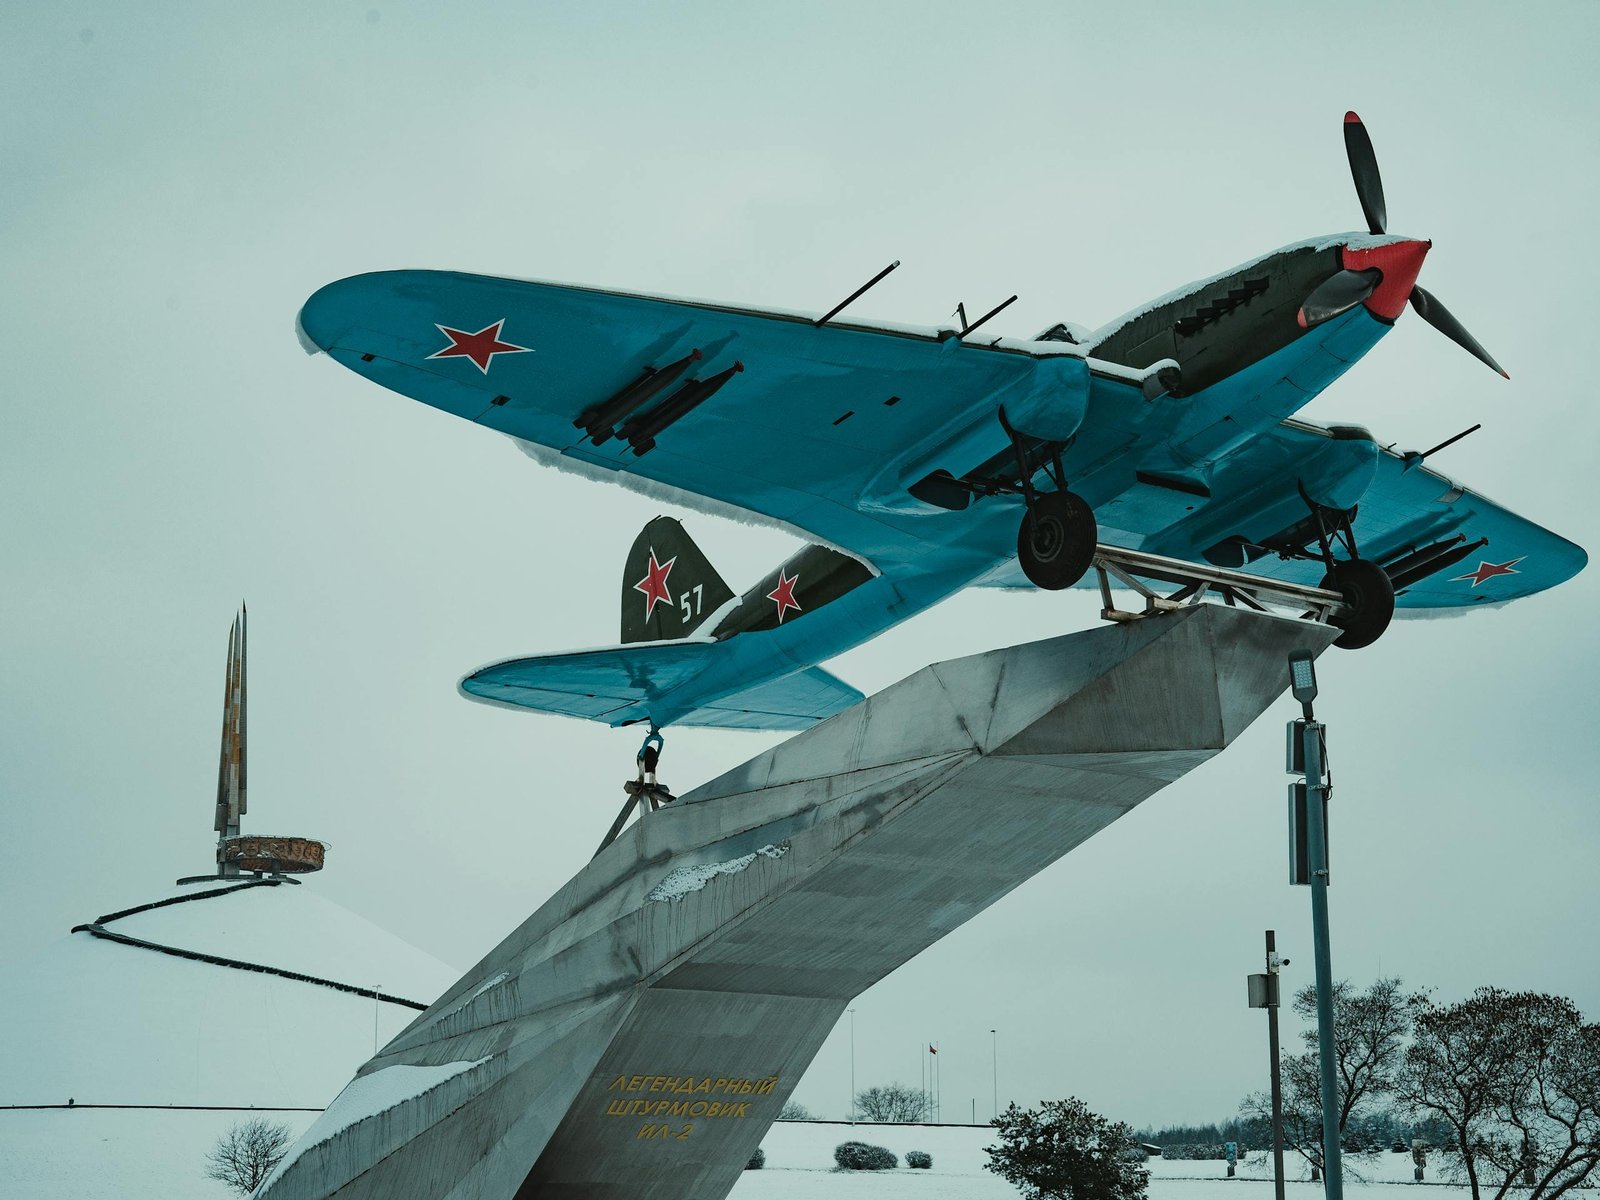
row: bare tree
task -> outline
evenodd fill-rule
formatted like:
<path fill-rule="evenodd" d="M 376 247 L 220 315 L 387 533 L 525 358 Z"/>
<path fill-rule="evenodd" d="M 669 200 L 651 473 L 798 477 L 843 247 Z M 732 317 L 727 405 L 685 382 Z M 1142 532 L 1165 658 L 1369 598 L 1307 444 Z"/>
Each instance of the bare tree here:
<path fill-rule="evenodd" d="M 1453 1145 L 1447 1148 L 1477 1200 L 1488 1190 L 1495 1200 L 1501 1200 L 1514 1185 L 1527 1189 L 1526 1200 L 1551 1200 L 1585 1183 L 1600 1163 L 1600 1027 L 1585 1023 L 1572 1002 L 1556 996 L 1482 988 L 1458 1004 L 1441 1006 L 1422 996 L 1416 999 L 1414 1035 L 1399 1081 L 1399 1095 L 1417 1113 L 1439 1119 L 1450 1129 Z"/>
<path fill-rule="evenodd" d="M 1342 1137 L 1354 1113 L 1367 1101 L 1393 1091 L 1413 1019 L 1411 1002 L 1398 976 L 1376 980 L 1367 991 L 1353 990 L 1344 980 L 1333 985 L 1334 1030 L 1333 1041 L 1339 1101 L 1338 1127 Z M 1318 1039 L 1315 1027 L 1317 998 L 1315 986 L 1309 985 L 1297 991 L 1293 1004 L 1296 1014 L 1314 1024 L 1300 1033 L 1303 1041 L 1313 1056 L 1318 1050 Z"/>
<path fill-rule="evenodd" d="M 1302 1157 L 1311 1169 L 1313 1180 L 1320 1179 L 1323 1166 L 1322 1125 L 1318 1060 L 1314 1054 L 1299 1054 L 1284 1059 L 1281 1064 L 1283 1137 L 1285 1146 Z M 1247 1120 L 1270 1122 L 1272 1114 L 1269 1093 L 1261 1092 L 1246 1096 L 1239 1111 Z"/>
<path fill-rule="evenodd" d="M 260 1117 L 233 1126 L 206 1155 L 206 1175 L 247 1196 L 254 1192 L 284 1157 L 293 1136 L 287 1126 Z"/>
<path fill-rule="evenodd" d="M 1415 998 L 1407 996 L 1399 977 L 1378 979 L 1366 991 L 1356 990 L 1341 980 L 1333 988 L 1334 1027 L 1333 1048 L 1339 1106 L 1337 1124 L 1341 1144 L 1379 1099 L 1393 1093 L 1404 1055 Z M 1315 1026 L 1317 999 L 1315 986 L 1307 985 L 1294 995 L 1293 1010 L 1313 1025 L 1300 1033 L 1308 1051 L 1285 1059 L 1282 1064 L 1284 1144 L 1304 1158 L 1316 1180 L 1323 1170 L 1322 1114 L 1317 1033 Z M 1254 1119 L 1270 1120 L 1270 1102 L 1266 1092 L 1247 1096 L 1241 1107 L 1242 1115 Z"/>
<path fill-rule="evenodd" d="M 791 1099 L 786 1101 L 781 1110 L 778 1119 L 786 1121 L 806 1121 L 814 1119 L 812 1114 L 803 1104 Z"/>
<path fill-rule="evenodd" d="M 860 1091 L 856 1098 L 856 1109 L 865 1120 L 873 1122 L 914 1122 L 923 1119 L 927 1112 L 928 1105 L 927 1096 L 920 1090 L 897 1082 L 886 1086 L 876 1086 Z"/>

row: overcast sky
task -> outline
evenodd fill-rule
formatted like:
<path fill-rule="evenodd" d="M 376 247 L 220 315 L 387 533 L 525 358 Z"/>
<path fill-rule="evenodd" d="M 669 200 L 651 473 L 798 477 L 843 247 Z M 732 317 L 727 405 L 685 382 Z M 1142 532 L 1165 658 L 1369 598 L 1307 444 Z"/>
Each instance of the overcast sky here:
<path fill-rule="evenodd" d="M 55 4 L 0 7 L 0 362 L 0 963 L 209 866 L 223 650 L 238 599 L 251 603 L 251 829 L 328 839 L 329 869 L 308 885 L 465 969 L 584 864 L 620 801 L 638 733 L 467 704 L 453 686 L 467 669 L 517 653 L 614 642 L 622 556 L 658 503 L 538 468 L 505 439 L 388 392 L 295 344 L 296 309 L 323 282 L 382 267 L 452 268 L 823 310 L 893 258 L 905 264 L 859 305 L 860 315 L 929 323 L 1021 294 L 993 329 L 1025 337 L 1062 318 L 1095 326 L 1150 297 L 1299 238 L 1361 226 L 1339 130 L 1347 106 L 1367 120 L 1383 168 L 1392 231 L 1435 240 L 1422 279 L 1511 371 L 1508 384 L 1411 316 L 1307 415 L 1366 423 L 1383 441 L 1424 448 L 1479 420 L 1486 430 L 1439 456 L 1438 467 L 1593 550 L 1596 541 L 1594 346 L 1599 6 L 1474 5 L 390 4 Z M 1000 1102 L 1073 1095 L 1134 1124 L 1223 1117 L 1265 1080 L 1265 1019 L 1246 1008 L 1243 975 L 1260 967 L 1262 929 L 1276 926 L 1294 985 L 1311 979 L 1308 893 L 1285 885 L 1282 703 L 1225 755 L 1154 798 L 860 998 L 856 1005 L 856 1081 L 918 1080 L 920 1044 L 941 1042 L 946 1119 L 988 1116 L 996 1035 Z M 1320 670 L 1336 780 L 1332 922 L 1336 973 L 1361 983 L 1394 971 L 1452 998 L 1484 983 L 1559 991 L 1600 1016 L 1594 712 L 1596 572 L 1554 592 L 1459 620 L 1398 623 L 1374 650 L 1327 655 Z M 830 666 L 869 692 L 935 660 L 1091 625 L 1097 605 L 1086 595 L 972 593 L 952 600 Z M 784 535 L 690 514 L 687 526 L 737 591 L 797 547 Z M 773 743 L 761 735 L 688 731 L 671 736 L 662 774 L 680 792 Z M 796 1095 L 827 1116 L 848 1109 L 849 1029 L 840 1025 Z"/>

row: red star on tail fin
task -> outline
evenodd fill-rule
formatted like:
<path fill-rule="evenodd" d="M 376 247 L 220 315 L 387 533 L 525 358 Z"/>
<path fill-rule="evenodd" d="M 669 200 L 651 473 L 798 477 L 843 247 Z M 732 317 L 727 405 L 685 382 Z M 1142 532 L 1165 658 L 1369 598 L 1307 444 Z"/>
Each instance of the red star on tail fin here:
<path fill-rule="evenodd" d="M 647 604 L 645 619 L 648 621 L 657 603 L 664 602 L 671 605 L 671 596 L 667 586 L 667 580 L 671 570 L 676 561 L 676 555 L 665 563 L 658 563 L 652 546 L 649 556 L 649 563 L 645 577 L 633 585 L 634 589 L 644 594 Z"/>

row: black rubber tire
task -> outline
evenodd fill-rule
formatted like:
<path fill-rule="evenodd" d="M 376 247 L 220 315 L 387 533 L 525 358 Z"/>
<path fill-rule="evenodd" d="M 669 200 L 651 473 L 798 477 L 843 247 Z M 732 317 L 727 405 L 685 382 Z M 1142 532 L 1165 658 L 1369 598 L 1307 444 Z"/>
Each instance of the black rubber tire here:
<path fill-rule="evenodd" d="M 1018 558 L 1024 573 L 1031 583 L 1044 590 L 1062 590 L 1076 584 L 1090 568 L 1097 541 L 1097 525 L 1090 507 L 1077 495 L 1065 491 L 1042 494 L 1035 499 L 1033 516 L 1025 515 L 1018 533 Z"/>
<path fill-rule="evenodd" d="M 1386 572 L 1376 564 L 1361 558 L 1336 563 L 1320 584 L 1322 588 L 1339 592 L 1349 607 L 1345 612 L 1334 617 L 1332 623 L 1343 631 L 1333 644 L 1344 649 L 1361 649 L 1374 643 L 1387 628 L 1394 614 L 1395 602 L 1393 586 Z"/>

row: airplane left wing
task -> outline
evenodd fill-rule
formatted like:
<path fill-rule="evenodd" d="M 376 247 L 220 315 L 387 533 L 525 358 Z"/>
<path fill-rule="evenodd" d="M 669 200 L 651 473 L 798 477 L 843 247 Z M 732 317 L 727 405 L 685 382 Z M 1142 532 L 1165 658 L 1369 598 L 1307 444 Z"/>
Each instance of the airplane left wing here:
<path fill-rule="evenodd" d="M 391 389 L 519 440 L 540 460 L 669 499 L 701 498 L 701 508 L 731 507 L 794 528 L 876 563 L 918 557 L 925 516 L 904 489 L 974 438 L 1005 445 L 995 416 L 1001 402 L 1049 426 L 1053 404 L 1081 412 L 1092 374 L 1110 378 L 1136 395 L 1139 372 L 1090 361 L 1067 342 L 963 342 L 954 331 L 833 322 L 818 328 L 809 316 L 438 271 L 396 271 L 357 276 L 331 284 L 310 297 L 299 316 L 303 342 Z"/>
<path fill-rule="evenodd" d="M 1574 543 L 1394 450 L 1372 447 L 1376 465 L 1357 503 L 1353 527 L 1361 554 L 1383 566 L 1395 587 L 1397 612 L 1402 615 L 1503 603 L 1549 589 L 1576 575 L 1587 564 L 1587 553 Z M 1258 479 L 1276 470 L 1277 491 L 1257 494 L 1260 512 L 1277 514 L 1275 525 L 1298 522 L 1303 537 L 1311 537 L 1303 501 L 1294 498 L 1295 472 L 1329 443 L 1324 434 L 1303 422 L 1289 421 L 1263 434 L 1236 453 L 1238 457 L 1250 456 Z M 1264 546 L 1253 546 L 1244 562 L 1226 564 L 1251 575 L 1303 585 L 1319 585 L 1326 570 L 1319 559 L 1287 558 Z M 1180 526 L 1164 542 L 1159 534 L 1145 539 L 1137 548 L 1160 555 L 1200 562 L 1217 531 L 1213 523 L 1212 536 L 1195 543 Z M 987 588 L 1032 588 L 1014 560 L 999 565 L 975 584 Z M 1098 577 L 1091 571 L 1077 587 L 1099 587 Z M 1224 493 L 1226 503 L 1250 492 Z M 1314 539 L 1300 549 L 1315 551 Z"/>
<path fill-rule="evenodd" d="M 1395 583 L 1397 611 L 1447 609 L 1501 603 L 1551 588 L 1579 573 L 1588 561 L 1583 548 L 1421 464 L 1407 468 L 1405 458 L 1389 449 L 1380 452 L 1377 473 L 1360 502 L 1355 528 L 1362 552 L 1383 564 Z"/>

